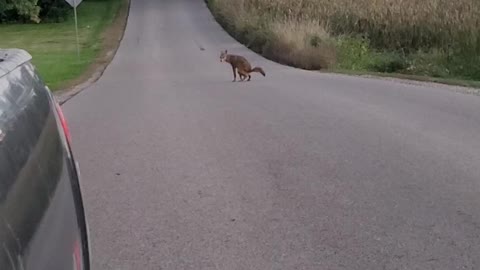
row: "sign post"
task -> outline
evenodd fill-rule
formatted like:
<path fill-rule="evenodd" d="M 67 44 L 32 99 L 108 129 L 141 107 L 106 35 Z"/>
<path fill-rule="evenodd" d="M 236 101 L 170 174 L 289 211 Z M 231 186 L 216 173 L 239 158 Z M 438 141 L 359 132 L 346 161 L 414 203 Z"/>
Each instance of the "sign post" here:
<path fill-rule="evenodd" d="M 80 45 L 78 29 L 78 21 L 77 10 L 77 6 L 83 1 L 81 0 L 64 0 L 73 7 L 74 11 L 75 29 L 76 34 L 76 38 L 77 56 L 79 60 L 80 58 Z"/>

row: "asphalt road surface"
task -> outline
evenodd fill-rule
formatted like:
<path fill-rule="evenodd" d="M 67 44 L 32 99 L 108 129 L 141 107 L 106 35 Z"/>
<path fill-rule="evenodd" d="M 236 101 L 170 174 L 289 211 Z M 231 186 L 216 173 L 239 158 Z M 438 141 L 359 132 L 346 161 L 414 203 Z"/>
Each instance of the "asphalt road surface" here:
<path fill-rule="evenodd" d="M 409 269 L 428 270 L 480 269 L 480 98 L 432 86 L 416 86 L 395 82 L 304 71 L 278 65 L 254 54 L 228 36 L 214 20 L 202 0 L 133 0 L 125 36 L 117 55 L 100 80 L 64 105 L 73 136 L 74 148 L 81 167 L 86 208 L 90 224 L 94 270 L 192 269 L 251 270 L 282 269 L 334 270 L 338 269 L 379 270 Z M 252 63 L 266 69 L 267 78 L 254 73 L 251 83 L 232 83 L 231 67 L 218 61 L 221 48 L 246 56 Z"/>

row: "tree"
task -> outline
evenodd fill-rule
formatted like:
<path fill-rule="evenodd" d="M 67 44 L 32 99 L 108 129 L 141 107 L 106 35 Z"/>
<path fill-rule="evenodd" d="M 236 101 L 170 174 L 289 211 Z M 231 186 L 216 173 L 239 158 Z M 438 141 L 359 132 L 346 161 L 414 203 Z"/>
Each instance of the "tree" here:
<path fill-rule="evenodd" d="M 69 5 L 67 4 L 65 0 L 39 0 L 38 3 L 39 7 L 41 8 L 40 13 L 40 17 L 43 22 L 59 22 L 65 20 L 68 14 L 71 9 Z"/>
<path fill-rule="evenodd" d="M 38 4 L 38 0 L 0 0 L 0 21 L 22 21 L 24 22 L 29 21 L 36 22 L 40 22 L 39 13 L 40 15 L 40 7 L 36 4 Z"/>

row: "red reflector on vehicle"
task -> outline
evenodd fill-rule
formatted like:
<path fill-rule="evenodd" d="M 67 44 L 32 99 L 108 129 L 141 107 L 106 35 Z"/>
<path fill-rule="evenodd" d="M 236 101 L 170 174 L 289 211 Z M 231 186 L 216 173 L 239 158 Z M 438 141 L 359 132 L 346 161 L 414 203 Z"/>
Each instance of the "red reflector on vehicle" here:
<path fill-rule="evenodd" d="M 62 127 L 66 137 L 69 144 L 71 144 L 71 135 L 65 118 L 62 110 L 59 104 L 56 101 L 56 106 L 57 110 L 61 123 Z"/>
<path fill-rule="evenodd" d="M 80 243 L 79 241 L 75 241 L 73 249 L 73 269 L 78 270 L 83 270 L 82 265 L 82 259 Z"/>

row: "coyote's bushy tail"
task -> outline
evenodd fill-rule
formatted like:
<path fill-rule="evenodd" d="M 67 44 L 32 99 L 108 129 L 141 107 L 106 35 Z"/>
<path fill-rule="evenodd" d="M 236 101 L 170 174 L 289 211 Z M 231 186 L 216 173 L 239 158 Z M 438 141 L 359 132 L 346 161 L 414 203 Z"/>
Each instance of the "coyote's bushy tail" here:
<path fill-rule="evenodd" d="M 260 73 L 264 76 L 266 76 L 266 74 L 262 68 L 260 67 L 255 67 L 249 72 L 256 72 Z"/>

